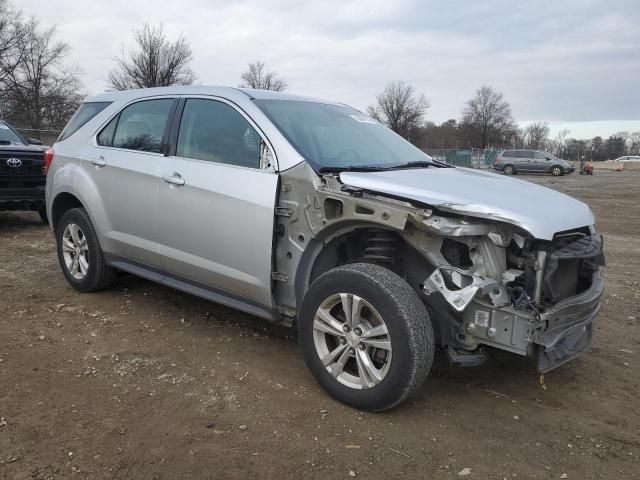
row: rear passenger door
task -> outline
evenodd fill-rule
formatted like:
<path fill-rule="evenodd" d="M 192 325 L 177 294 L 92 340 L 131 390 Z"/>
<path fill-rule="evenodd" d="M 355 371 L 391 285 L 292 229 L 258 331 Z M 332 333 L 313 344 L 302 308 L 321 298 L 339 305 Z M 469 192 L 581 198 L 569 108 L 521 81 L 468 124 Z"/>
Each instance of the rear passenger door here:
<path fill-rule="evenodd" d="M 163 157 L 163 139 L 168 133 L 171 115 L 177 103 L 177 99 L 164 97 L 137 101 L 125 107 L 105 125 L 96 138 L 96 145 L 85 154 L 85 168 L 101 197 L 102 214 L 96 217 L 106 219 L 98 229 L 102 234 L 103 251 L 150 266 L 159 267 L 160 261 L 157 253 L 156 242 L 158 222 L 158 198 L 157 194 L 160 168 Z"/>
<path fill-rule="evenodd" d="M 272 246 L 275 202 L 279 176 L 274 171 L 261 168 L 261 142 L 266 141 L 250 118 L 231 103 L 223 99 L 201 98 L 187 98 L 181 101 L 172 126 L 169 155 L 162 162 L 159 193 L 160 229 L 159 235 L 163 265 L 169 275 L 222 295 L 253 304 L 271 307 Z"/>

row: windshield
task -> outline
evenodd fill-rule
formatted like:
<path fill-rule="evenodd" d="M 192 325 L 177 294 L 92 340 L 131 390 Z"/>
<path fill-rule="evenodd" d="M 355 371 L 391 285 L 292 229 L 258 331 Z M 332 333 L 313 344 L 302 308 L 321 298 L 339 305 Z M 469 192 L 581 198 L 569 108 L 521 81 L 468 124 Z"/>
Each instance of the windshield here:
<path fill-rule="evenodd" d="M 2 122 L 0 122 L 0 145 L 4 144 L 5 145 L 17 144 L 18 145 L 24 145 L 22 138 L 12 130 L 9 126 Z"/>
<path fill-rule="evenodd" d="M 287 139 L 316 170 L 371 168 L 380 169 L 396 167 L 412 163 L 432 163 L 430 157 L 394 132 L 367 116 L 350 107 L 300 101 L 282 100 L 255 100 L 256 104 L 270 119 Z"/>

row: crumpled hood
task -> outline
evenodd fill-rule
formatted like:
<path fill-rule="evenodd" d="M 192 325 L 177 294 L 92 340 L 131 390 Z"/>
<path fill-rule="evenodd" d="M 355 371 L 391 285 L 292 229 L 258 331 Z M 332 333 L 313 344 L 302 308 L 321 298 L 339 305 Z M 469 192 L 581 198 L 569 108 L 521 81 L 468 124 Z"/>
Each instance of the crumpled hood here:
<path fill-rule="evenodd" d="M 581 227 L 593 225 L 595 221 L 593 214 L 588 205 L 560 192 L 528 182 L 493 173 L 465 168 L 431 168 L 395 170 L 376 172 L 342 172 L 339 177 L 344 184 L 362 189 L 418 202 L 432 206 L 444 211 L 501 221 L 516 225 L 526 230 L 538 239 L 551 240 L 555 233 Z"/>

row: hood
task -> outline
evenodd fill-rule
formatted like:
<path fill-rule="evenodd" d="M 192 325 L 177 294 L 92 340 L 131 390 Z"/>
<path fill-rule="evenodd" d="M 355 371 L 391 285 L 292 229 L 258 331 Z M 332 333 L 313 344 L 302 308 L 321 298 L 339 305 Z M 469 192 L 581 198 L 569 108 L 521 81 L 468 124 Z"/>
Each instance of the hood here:
<path fill-rule="evenodd" d="M 560 192 L 528 182 L 488 172 L 464 168 L 425 168 L 416 169 L 393 170 L 378 172 L 342 172 L 339 177 L 344 184 L 358 188 L 429 205 L 443 211 L 506 222 L 523 228 L 539 239 L 550 241 L 555 233 L 581 227 L 593 225 L 595 220 L 592 212 L 588 205 Z"/>
<path fill-rule="evenodd" d="M 30 153 L 37 152 L 43 152 L 45 151 L 50 147 L 42 145 L 36 145 L 14 144 L 0 144 L 0 153 L 17 152 L 26 152 Z"/>

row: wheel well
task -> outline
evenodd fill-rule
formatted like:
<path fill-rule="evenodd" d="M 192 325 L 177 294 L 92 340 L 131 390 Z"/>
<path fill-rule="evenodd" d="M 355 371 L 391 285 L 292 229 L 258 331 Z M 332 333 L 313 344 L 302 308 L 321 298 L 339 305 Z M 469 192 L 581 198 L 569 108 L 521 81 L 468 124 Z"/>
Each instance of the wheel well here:
<path fill-rule="evenodd" d="M 560 165 L 559 165 L 556 164 L 551 166 L 550 171 L 551 171 L 555 168 L 560 168 L 561 171 L 564 171 L 564 168 Z"/>
<path fill-rule="evenodd" d="M 65 212 L 71 209 L 76 208 L 82 208 L 83 206 L 81 202 L 74 195 L 67 193 L 60 193 L 54 200 L 52 205 L 51 214 L 51 223 L 55 232 L 60 219 Z"/>
<path fill-rule="evenodd" d="M 326 243 L 314 260 L 309 279 L 309 284 L 325 272 L 338 266 L 351 263 L 373 263 L 389 269 L 405 279 L 415 290 L 420 290 L 422 282 L 430 275 L 434 268 L 428 261 L 403 239 L 397 231 L 378 228 L 362 227 L 342 234 Z"/>

